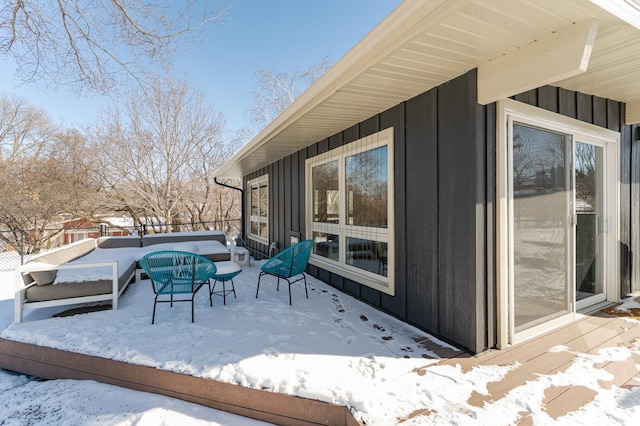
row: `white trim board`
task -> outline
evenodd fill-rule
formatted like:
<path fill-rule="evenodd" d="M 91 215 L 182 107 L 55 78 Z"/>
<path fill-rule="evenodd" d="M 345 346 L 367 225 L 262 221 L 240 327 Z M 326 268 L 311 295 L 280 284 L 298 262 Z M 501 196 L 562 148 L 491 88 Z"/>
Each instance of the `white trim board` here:
<path fill-rule="evenodd" d="M 581 22 L 533 43 L 511 54 L 478 66 L 478 102 L 485 105 L 510 96 L 581 74 L 587 70 L 588 65 L 598 29 L 598 20 L 593 19 Z"/>

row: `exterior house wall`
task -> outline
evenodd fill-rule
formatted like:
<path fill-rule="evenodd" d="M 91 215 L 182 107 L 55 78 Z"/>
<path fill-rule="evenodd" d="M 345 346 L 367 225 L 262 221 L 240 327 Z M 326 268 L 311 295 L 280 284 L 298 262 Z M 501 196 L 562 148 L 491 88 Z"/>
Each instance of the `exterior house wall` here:
<path fill-rule="evenodd" d="M 367 120 L 306 148 L 245 177 L 244 186 L 252 179 L 269 173 L 269 241 L 278 241 L 280 250 L 289 246 L 291 235 L 305 237 L 305 160 L 319 154 L 390 127 L 394 127 L 395 195 L 395 296 L 388 295 L 312 265 L 308 269 L 310 274 L 347 293 L 424 330 L 476 353 L 495 346 L 497 341 L 495 254 L 496 221 L 495 194 L 496 104 L 484 106 L 477 104 L 477 71 L 468 73 L 372 117 Z M 639 130 L 623 124 L 624 104 L 551 87 L 544 87 L 516 96 L 517 100 L 622 132 L 621 162 L 623 162 L 621 195 L 622 225 L 622 245 L 627 254 L 622 257 L 624 265 L 622 290 L 640 287 L 632 281 L 631 264 L 638 255 L 638 212 L 631 209 L 631 205 L 639 206 L 640 150 L 637 142 L 631 143 L 631 136 Z M 247 245 L 257 257 L 268 254 L 268 246 L 247 239 Z M 631 165 L 631 158 L 635 159 L 635 169 Z"/>
<path fill-rule="evenodd" d="M 317 267 L 309 265 L 309 273 L 337 288 L 412 324 L 477 353 L 496 344 L 487 340 L 487 324 L 495 319 L 488 320 L 487 297 L 493 294 L 493 283 L 489 291 L 486 266 L 487 226 L 487 216 L 486 159 L 489 152 L 486 141 L 486 112 L 496 110 L 494 106 L 483 107 L 476 103 L 476 71 L 465 75 L 386 111 L 251 174 L 245 177 L 245 189 L 247 181 L 269 173 L 269 241 L 278 241 L 280 249 L 289 246 L 291 235 L 305 237 L 305 160 L 390 127 L 394 127 L 395 195 L 395 241 L 396 247 L 395 296 L 391 296 Z M 269 246 L 247 239 L 246 243 L 254 255 L 267 254 Z M 496 131 L 491 130 L 492 142 Z"/>

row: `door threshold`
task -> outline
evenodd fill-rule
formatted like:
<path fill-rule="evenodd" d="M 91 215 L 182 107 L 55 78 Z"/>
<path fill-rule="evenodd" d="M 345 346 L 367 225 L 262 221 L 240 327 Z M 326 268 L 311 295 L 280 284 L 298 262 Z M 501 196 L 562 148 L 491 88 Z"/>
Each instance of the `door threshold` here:
<path fill-rule="evenodd" d="M 586 306 L 576 311 L 577 316 L 578 315 L 589 315 L 608 307 L 616 304 L 617 303 L 605 300 L 588 306 Z"/>

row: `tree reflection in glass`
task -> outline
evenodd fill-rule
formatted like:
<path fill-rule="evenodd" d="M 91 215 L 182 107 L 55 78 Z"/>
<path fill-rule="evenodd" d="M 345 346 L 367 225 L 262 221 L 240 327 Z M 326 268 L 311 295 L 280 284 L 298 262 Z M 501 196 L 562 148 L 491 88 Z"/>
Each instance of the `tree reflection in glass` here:
<path fill-rule="evenodd" d="M 569 224 L 571 205 L 571 186 L 567 171 L 569 139 L 567 135 L 517 123 L 513 124 L 513 209 L 514 231 L 513 237 L 514 291 L 513 300 L 516 333 L 568 312 L 569 307 L 568 298 L 569 269 L 567 264 L 569 249 Z"/>
<path fill-rule="evenodd" d="M 346 157 L 346 194 L 347 224 L 352 225 L 384 228 L 388 227 L 387 196 L 387 146 L 384 146 Z"/>
<path fill-rule="evenodd" d="M 337 224 L 339 221 L 339 180 L 338 161 L 334 160 L 314 167 L 312 171 L 313 199 L 313 222 L 328 223 L 333 223 Z"/>
<path fill-rule="evenodd" d="M 602 257 L 600 252 L 601 246 L 598 225 L 602 220 L 602 188 L 600 184 L 602 168 L 603 148 L 577 141 L 575 149 L 575 174 L 577 223 L 576 230 L 576 299 L 580 300 L 595 294 L 603 292 L 603 281 L 601 277 L 601 265 Z"/>

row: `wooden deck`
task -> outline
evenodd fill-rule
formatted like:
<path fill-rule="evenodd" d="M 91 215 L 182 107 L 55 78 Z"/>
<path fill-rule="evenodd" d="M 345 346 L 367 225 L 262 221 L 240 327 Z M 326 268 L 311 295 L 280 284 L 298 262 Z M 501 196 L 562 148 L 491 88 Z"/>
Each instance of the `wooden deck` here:
<path fill-rule="evenodd" d="M 473 394 L 468 401 L 469 405 L 480 406 L 486 403 L 497 401 L 506 396 L 508 392 L 542 375 L 548 375 L 564 371 L 571 366 L 576 357 L 576 353 L 596 355 L 600 349 L 610 347 L 628 346 L 640 341 L 640 322 L 633 322 L 601 312 L 584 317 L 565 326 L 530 340 L 503 350 L 493 350 L 474 356 L 463 354 L 443 360 L 440 364 L 459 365 L 464 372 L 481 365 L 511 365 L 518 363 L 518 367 L 511 371 L 500 381 L 489 383 L 487 395 Z M 572 387 L 557 387 L 546 390 L 543 405 L 548 415 L 555 419 L 578 409 L 593 400 L 596 394 L 594 390 L 580 386 Z M 607 362 L 597 366 L 610 373 L 614 377 L 608 382 L 599 381 L 602 387 L 607 388 L 614 386 L 625 388 L 640 387 L 640 356 L 635 355 L 623 361 Z M 523 413 L 519 424 L 525 425 L 532 424 L 528 413 Z M 555 351 L 549 350 L 558 346 L 564 346 L 569 350 Z"/>
<path fill-rule="evenodd" d="M 89 379 L 138 390 L 162 394 L 252 418 L 283 425 L 317 425 L 322 424 L 355 426 L 359 425 L 347 408 L 322 402 L 243 387 L 121 362 L 0 339 L 0 368 L 16 371 L 49 379 L 67 378 L 72 379 Z M 550 375 L 564 371 L 570 367 L 578 354 L 597 354 L 599 349 L 609 347 L 637 347 L 640 340 L 640 322 L 626 321 L 618 317 L 600 312 L 582 318 L 568 325 L 528 341 L 503 350 L 493 350 L 474 356 L 424 340 L 418 343 L 443 358 L 438 364 L 458 365 L 466 372 L 478 365 L 518 365 L 501 380 L 489 383 L 486 395 L 473 393 L 467 402 L 476 407 L 502 399 L 512 390 L 542 375 Z M 581 407 L 593 400 L 596 394 L 594 390 L 580 386 L 567 387 L 553 387 L 546 390 L 543 405 L 548 415 L 555 419 Z M 599 381 L 602 388 L 614 386 L 629 388 L 640 386 L 640 355 L 635 355 L 623 361 L 605 362 L 597 366 L 612 374 L 613 378 L 607 382 Z M 523 411 L 519 424 L 525 425 L 532 424 L 530 416 Z M 425 408 L 416 411 L 412 416 L 430 415 L 430 409 Z M 550 349 L 563 345 L 567 350 L 555 351 Z"/>

